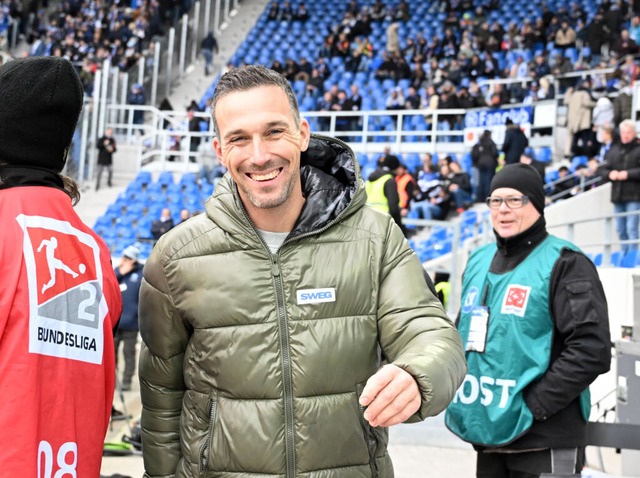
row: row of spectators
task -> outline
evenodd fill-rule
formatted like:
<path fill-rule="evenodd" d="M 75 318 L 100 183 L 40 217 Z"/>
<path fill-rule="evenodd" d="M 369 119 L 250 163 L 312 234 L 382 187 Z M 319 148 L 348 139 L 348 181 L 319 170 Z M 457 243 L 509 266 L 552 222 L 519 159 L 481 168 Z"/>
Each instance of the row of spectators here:
<path fill-rule="evenodd" d="M 553 13 L 546 4 L 538 18 L 524 20 L 520 26 L 513 22 L 505 26 L 497 21 L 490 21 L 488 11 L 498 5 L 477 6 L 472 2 L 443 2 L 440 8 L 446 13 L 444 35 L 427 38 L 420 32 L 401 43 L 399 32 L 403 19 L 396 16 L 399 9 L 410 19 L 409 5 L 401 1 L 396 8 L 377 1 L 372 5 L 359 6 L 355 1 L 350 2 L 341 21 L 331 27 L 319 52 L 319 60 L 313 65 L 305 58 L 288 58 L 284 66 L 275 60 L 272 67 L 292 81 L 302 80 L 306 82 L 306 91 L 317 103 L 317 110 L 326 109 L 325 81 L 330 78 L 332 59 L 340 56 L 343 60 L 342 70 L 355 73 L 361 71 L 381 82 L 388 80 L 403 84 L 402 90 L 389 91 L 387 101 L 394 108 L 404 104 L 414 105 L 416 93 L 420 96 L 420 107 L 459 108 L 488 105 L 495 107 L 510 103 L 529 103 L 555 97 L 554 79 L 570 72 L 589 69 L 604 70 L 614 67 L 615 73 L 594 74 L 594 91 L 616 92 L 623 84 L 632 83 L 637 75 L 637 66 L 632 55 L 637 52 L 640 39 L 640 16 L 636 15 L 635 5 L 619 0 L 615 3 L 603 1 L 593 18 L 589 19 L 577 3 L 572 4 L 571 9 L 561 6 Z M 510 86 L 497 86 L 490 94 L 478 92 L 477 81 L 494 78 L 526 79 L 533 78 L 532 82 L 514 83 Z M 375 51 L 372 22 L 389 20 L 386 32 L 386 48 L 382 51 Z M 560 94 L 575 84 L 575 79 L 565 78 L 560 81 Z M 283 11 L 278 2 L 271 2 L 272 11 Z M 383 17 L 373 15 L 374 10 L 387 12 Z M 369 92 L 364 89 L 360 92 L 366 97 Z M 333 91 L 331 95 L 334 102 L 337 96 Z M 569 49 L 575 49 L 573 55 L 567 53 Z"/>
<path fill-rule="evenodd" d="M 11 35 L 13 29 L 17 27 L 20 39 L 28 42 L 27 56 L 58 56 L 67 58 L 75 64 L 79 71 L 85 90 L 90 94 L 95 73 L 106 59 L 122 71 L 128 71 L 144 57 L 153 58 L 154 39 L 164 35 L 166 27 L 177 24 L 180 17 L 191 9 L 192 0 L 141 0 L 136 9 L 123 2 L 76 0 L 65 0 L 50 7 L 46 4 L 40 5 L 38 0 L 33 0 L 27 5 L 18 0 L 3 0 L 1 11 L 8 12 L 9 21 L 6 34 Z"/>

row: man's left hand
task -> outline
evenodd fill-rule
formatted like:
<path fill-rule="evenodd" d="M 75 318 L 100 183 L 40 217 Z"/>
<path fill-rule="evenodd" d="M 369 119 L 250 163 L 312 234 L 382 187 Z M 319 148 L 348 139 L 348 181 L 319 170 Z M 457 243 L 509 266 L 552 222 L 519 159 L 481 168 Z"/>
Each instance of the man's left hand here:
<path fill-rule="evenodd" d="M 417 383 L 413 377 L 407 372 L 395 365 L 389 364 L 383 367 L 368 380 L 359 400 L 360 404 L 367 407 L 363 417 L 374 427 L 380 426 L 388 427 L 405 421 L 419 409 L 421 402 L 421 397 Z"/>

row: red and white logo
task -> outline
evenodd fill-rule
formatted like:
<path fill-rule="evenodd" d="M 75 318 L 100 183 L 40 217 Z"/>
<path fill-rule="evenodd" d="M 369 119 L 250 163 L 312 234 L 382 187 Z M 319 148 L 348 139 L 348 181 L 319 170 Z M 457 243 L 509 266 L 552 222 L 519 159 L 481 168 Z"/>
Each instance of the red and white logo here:
<path fill-rule="evenodd" d="M 501 313 L 506 314 L 513 314 L 524 318 L 528 301 L 530 295 L 531 287 L 514 284 L 510 284 L 507 288 L 506 294 L 505 294 L 501 310 Z"/>
<path fill-rule="evenodd" d="M 68 222 L 46 217 L 19 215 L 16 219 L 24 231 L 23 250 L 29 288 L 29 352 L 98 364 L 102 362 L 103 348 L 103 337 L 102 328 L 107 309 L 102 289 L 103 280 L 100 259 L 100 249 L 93 236 L 77 229 Z"/>

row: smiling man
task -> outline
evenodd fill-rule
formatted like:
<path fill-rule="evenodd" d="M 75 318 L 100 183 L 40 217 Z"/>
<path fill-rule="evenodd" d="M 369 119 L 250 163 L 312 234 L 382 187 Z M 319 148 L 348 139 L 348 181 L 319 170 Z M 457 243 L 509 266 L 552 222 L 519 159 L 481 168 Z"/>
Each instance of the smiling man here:
<path fill-rule="evenodd" d="M 421 264 L 391 217 L 367 206 L 365 190 L 353 151 L 342 141 L 311 135 L 307 121 L 300 118 L 297 101 L 288 81 L 278 73 L 257 65 L 229 70 L 218 83 L 211 106 L 215 130 L 214 151 L 228 171 L 205 206 L 206 211 L 162 235 L 146 264 L 140 298 L 140 329 L 144 342 L 140 363 L 144 463 L 147 477 L 299 477 L 318 478 L 393 477 L 392 465 L 387 449 L 387 427 L 405 421 L 418 421 L 442 411 L 450 402 L 466 371 L 459 334 L 443 310 Z"/>
<path fill-rule="evenodd" d="M 458 324 L 465 349 L 469 372 L 447 411 L 446 424 L 455 434 L 474 445 L 477 451 L 477 477 L 506 478 L 529 478 L 553 471 L 555 477 L 579 473 L 584 462 L 585 428 L 590 412 L 589 384 L 600 374 L 609 370 L 611 356 L 607 304 L 597 270 L 591 261 L 572 244 L 548 234 L 544 217 L 544 188 L 539 173 L 524 163 L 506 166 L 494 176 L 487 200 L 497 241 L 473 251 L 464 273 L 462 303 Z"/>

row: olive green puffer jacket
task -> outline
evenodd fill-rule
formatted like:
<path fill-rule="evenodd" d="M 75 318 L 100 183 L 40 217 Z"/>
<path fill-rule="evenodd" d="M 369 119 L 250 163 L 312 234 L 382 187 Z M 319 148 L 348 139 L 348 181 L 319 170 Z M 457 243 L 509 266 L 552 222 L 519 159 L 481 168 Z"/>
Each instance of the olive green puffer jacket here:
<path fill-rule="evenodd" d="M 418 421 L 444 410 L 467 371 L 458 333 L 428 286 L 421 263 L 389 216 L 369 208 L 353 153 L 344 143 L 313 135 L 309 150 L 301 156 L 301 178 L 306 201 L 298 222 L 276 255 L 271 254 L 244 212 L 235 185 L 228 175 L 221 180 L 203 213 L 163 235 L 146 264 L 140 298 L 140 329 L 144 343 L 140 359 L 143 444 L 146 477 L 295 478 L 393 477 L 393 471 L 387 450 L 387 429 L 369 427 L 357 399 L 366 382 L 386 360 L 408 371 L 417 380 L 422 396 L 421 408 L 410 421 Z"/>

